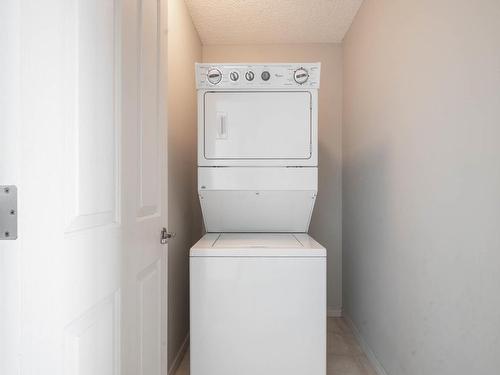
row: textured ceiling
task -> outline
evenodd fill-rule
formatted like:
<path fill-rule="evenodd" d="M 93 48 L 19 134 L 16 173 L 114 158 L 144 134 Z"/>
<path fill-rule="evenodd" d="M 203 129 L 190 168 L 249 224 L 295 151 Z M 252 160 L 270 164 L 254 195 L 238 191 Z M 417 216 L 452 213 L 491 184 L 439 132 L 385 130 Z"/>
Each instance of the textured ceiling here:
<path fill-rule="evenodd" d="M 341 42 L 363 0 L 185 0 L 203 44 L 249 44 Z"/>

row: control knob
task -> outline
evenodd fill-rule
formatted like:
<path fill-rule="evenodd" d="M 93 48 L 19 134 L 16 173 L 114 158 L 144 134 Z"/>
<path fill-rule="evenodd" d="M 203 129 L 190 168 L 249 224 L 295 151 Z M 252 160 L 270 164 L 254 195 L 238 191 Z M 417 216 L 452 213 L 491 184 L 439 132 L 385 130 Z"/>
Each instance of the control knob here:
<path fill-rule="evenodd" d="M 207 73 L 207 78 L 209 82 L 213 84 L 217 84 L 221 81 L 222 77 L 222 75 L 221 71 L 215 68 L 211 68 L 213 69 L 209 69 Z"/>
<path fill-rule="evenodd" d="M 245 73 L 245 77 L 247 81 L 253 81 L 253 80 L 255 76 L 253 72 L 251 71 L 249 71 Z"/>
<path fill-rule="evenodd" d="M 267 81 L 269 80 L 271 75 L 270 75 L 269 71 L 263 71 L 261 74 L 261 76 L 262 80 Z"/>
<path fill-rule="evenodd" d="M 295 82 L 299 84 L 303 84 L 308 80 L 309 76 L 309 75 L 307 70 L 303 68 L 298 68 L 300 69 L 295 70 L 294 74 L 294 78 Z"/>
<path fill-rule="evenodd" d="M 234 71 L 230 73 L 230 77 L 231 81 L 235 82 L 236 81 L 239 79 L 239 75 L 238 72 Z"/>

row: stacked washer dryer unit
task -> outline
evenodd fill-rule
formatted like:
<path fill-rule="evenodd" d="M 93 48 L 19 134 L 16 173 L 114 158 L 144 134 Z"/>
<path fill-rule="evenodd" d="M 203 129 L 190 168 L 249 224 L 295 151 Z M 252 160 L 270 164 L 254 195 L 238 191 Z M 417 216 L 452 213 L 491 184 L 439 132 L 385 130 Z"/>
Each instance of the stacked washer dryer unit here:
<path fill-rule="evenodd" d="M 326 371 L 326 250 L 307 234 L 317 192 L 318 130 L 318 93 L 320 78 L 320 63 L 309 64 L 196 64 L 196 81 L 198 92 L 198 192 L 207 233 L 190 251 L 191 375 L 324 375 Z"/>

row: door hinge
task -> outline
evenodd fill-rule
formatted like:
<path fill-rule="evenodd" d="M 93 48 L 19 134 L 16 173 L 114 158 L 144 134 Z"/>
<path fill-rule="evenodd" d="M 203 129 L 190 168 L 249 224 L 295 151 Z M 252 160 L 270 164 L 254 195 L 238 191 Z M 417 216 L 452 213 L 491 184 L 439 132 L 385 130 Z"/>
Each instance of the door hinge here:
<path fill-rule="evenodd" d="M 0 185 L 0 240 L 17 240 L 17 227 L 18 223 L 17 218 L 17 187 L 14 185 Z"/>
<path fill-rule="evenodd" d="M 169 233 L 165 227 L 161 230 L 160 244 L 167 244 L 169 239 L 171 239 L 175 237 L 175 233 Z"/>

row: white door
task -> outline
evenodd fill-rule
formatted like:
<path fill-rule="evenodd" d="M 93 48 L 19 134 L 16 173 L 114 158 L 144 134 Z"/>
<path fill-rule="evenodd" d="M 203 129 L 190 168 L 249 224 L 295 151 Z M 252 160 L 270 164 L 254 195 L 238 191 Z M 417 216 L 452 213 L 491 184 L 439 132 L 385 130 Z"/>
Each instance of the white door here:
<path fill-rule="evenodd" d="M 16 184 L 18 189 L 18 239 L 11 241 L 0 241 L 1 311 L 0 374 L 50 374 L 107 375 L 123 373 L 159 374 L 162 363 L 162 301 L 164 269 L 158 235 L 166 217 L 161 198 L 165 188 L 161 173 L 153 174 L 144 164 L 156 160 L 152 168 L 159 172 L 163 166 L 161 134 L 162 112 L 151 107 L 143 108 L 141 116 L 129 116 L 140 106 L 136 88 L 144 86 L 148 100 L 151 77 L 145 78 L 136 70 L 132 78 L 130 74 L 131 65 L 137 67 L 140 54 L 129 52 L 139 47 L 137 40 L 142 34 L 146 45 L 161 46 L 157 7 L 145 13 L 136 1 L 104 0 L 49 0 L 42 2 L 23 0 L 5 0 L 0 5 L 1 45 L 2 53 L 0 74 L 3 94 L 0 98 L 1 127 L 0 146 L 0 184 Z M 141 16 L 144 24 L 157 23 L 156 40 L 149 41 L 154 36 L 138 27 Z M 157 138 L 150 135 L 151 128 L 160 132 Z M 161 92 L 155 94 L 157 103 L 161 103 Z M 149 150 L 147 154 L 136 152 L 138 148 Z"/>
<path fill-rule="evenodd" d="M 11 141 L 17 138 L 17 128 L 9 125 L 17 122 L 19 118 L 19 73 L 19 64 L 20 52 L 18 40 L 18 36 L 11 32 L 16 27 L 16 23 L 19 19 L 19 10 L 15 0 L 0 2 L 0 46 L 1 50 L 0 59 L 0 110 L 0 185 L 17 185 L 19 180 L 15 161 L 17 160 L 17 144 Z M 18 374 L 20 370 L 18 356 L 20 349 L 20 318 L 19 314 L 20 290 L 19 280 L 20 274 L 18 265 L 20 258 L 18 241 L 0 239 L 0 374 Z M 1 203 L 6 195 L 0 186 L 0 215 L 6 215 L 5 207 Z M 0 238 L 5 238 L 5 229 L 2 218 L 0 216 Z M 5 56 L 11 56 L 7 60 Z"/>
<path fill-rule="evenodd" d="M 209 159 L 309 159 L 311 155 L 311 141 L 312 137 L 311 118 L 311 94 L 307 92 L 259 92 L 207 92 L 204 96 L 204 158 Z"/>
<path fill-rule="evenodd" d="M 165 108 L 166 34 L 166 0 L 127 0 L 124 4 L 126 17 L 123 38 L 128 41 L 123 44 L 123 82 L 129 95 L 123 98 L 124 149 L 124 178 L 127 182 L 124 186 L 124 193 L 128 198 L 123 201 L 125 237 L 124 245 L 128 255 L 124 260 L 123 323 L 123 374 L 138 375 L 158 375 L 166 373 L 167 366 L 166 349 L 166 244 L 162 252 L 160 241 L 160 228 L 167 227 L 166 138 L 165 124 L 166 118 Z"/>

